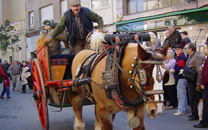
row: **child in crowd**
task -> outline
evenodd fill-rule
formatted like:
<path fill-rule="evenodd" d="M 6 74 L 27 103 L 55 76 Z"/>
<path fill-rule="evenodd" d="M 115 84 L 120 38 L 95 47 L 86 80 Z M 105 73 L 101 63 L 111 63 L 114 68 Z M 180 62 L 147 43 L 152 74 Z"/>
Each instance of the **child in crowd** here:
<path fill-rule="evenodd" d="M 12 98 L 10 96 L 10 82 L 9 78 L 4 78 L 3 81 L 3 90 L 1 94 L 1 97 L 0 98 L 3 99 L 5 99 L 3 97 L 6 91 L 7 95 L 7 99 L 8 99 Z M 5 74 L 9 77 L 10 77 L 10 74 L 9 73 Z"/>

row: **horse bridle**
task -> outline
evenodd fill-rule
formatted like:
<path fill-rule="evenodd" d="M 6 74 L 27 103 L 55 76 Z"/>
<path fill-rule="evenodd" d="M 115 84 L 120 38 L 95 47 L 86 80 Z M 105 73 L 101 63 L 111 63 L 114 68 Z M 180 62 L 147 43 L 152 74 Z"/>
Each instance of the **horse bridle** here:
<path fill-rule="evenodd" d="M 117 62 L 118 61 L 115 61 L 114 57 L 108 53 L 104 47 L 103 48 L 105 52 L 106 52 L 110 59 L 111 60 L 114 62 L 119 69 L 128 79 L 128 81 L 130 81 L 132 85 L 131 86 L 135 88 L 138 93 L 142 96 L 145 103 L 153 102 L 158 103 L 160 103 L 165 102 L 161 100 L 161 98 L 160 94 L 164 94 L 164 91 L 162 90 L 151 90 L 145 91 L 144 87 L 143 86 L 147 83 L 143 84 L 140 84 L 139 88 L 136 84 L 135 84 L 133 80 L 134 80 L 133 76 L 131 79 L 128 75 Z M 135 68 L 137 68 L 138 71 L 139 69 L 139 75 L 138 73 L 140 81 L 142 81 L 142 79 L 145 79 L 146 73 L 145 68 L 147 68 L 151 65 L 149 64 L 156 64 L 157 68 L 157 75 L 161 77 L 160 83 L 162 80 L 161 70 L 159 69 L 159 65 L 162 65 L 163 63 L 163 61 L 159 60 L 159 59 L 156 53 L 154 51 L 154 54 L 156 58 L 156 60 L 144 60 L 146 61 L 139 60 L 139 64 L 137 64 L 138 62 L 138 58 L 136 57 L 133 59 L 135 60 L 134 64 Z M 150 97 L 147 96 L 152 95 L 156 95 L 157 93 L 159 97 L 159 101 L 153 100 L 152 101 Z M 141 64 L 148 64 L 147 66 L 143 68 L 143 72 L 142 69 L 140 69 Z M 128 73 L 132 73 L 133 71 L 133 73 L 137 74 L 137 70 L 136 73 L 135 72 L 136 69 L 134 69 Z"/>
<path fill-rule="evenodd" d="M 160 82 L 162 81 L 162 74 L 159 65 L 161 65 L 164 63 L 158 57 L 154 49 L 152 50 L 155 57 L 155 60 L 144 60 L 144 61 L 138 59 L 138 57 L 134 57 L 135 62 L 132 65 L 133 68 L 131 72 L 130 70 L 129 73 L 132 73 L 134 76 L 131 75 L 131 79 L 128 75 L 117 62 L 114 58 L 112 54 L 111 56 L 103 46 L 102 47 L 103 49 L 109 57 L 116 65 L 119 69 L 128 79 L 128 81 L 130 81 L 132 85 L 131 86 L 135 88 L 138 93 L 142 96 L 145 103 L 151 102 L 160 103 L 165 102 L 161 100 L 161 94 L 164 94 L 164 91 L 162 90 L 151 90 L 145 91 L 144 86 L 145 85 L 147 81 L 147 77 L 145 69 L 149 67 L 151 64 L 155 64 L 157 67 L 157 75 L 156 77 L 159 83 Z M 133 81 L 136 74 L 138 74 L 139 80 L 140 80 L 139 84 L 140 86 L 138 87 Z M 160 101 L 153 100 L 152 101 L 150 97 L 147 97 L 151 95 L 155 95 L 158 94 L 159 100 Z M 142 69 L 140 69 L 141 65 L 142 64 L 149 64 Z M 138 60 L 139 60 L 139 64 L 138 65 Z M 112 42 L 111 42 L 112 44 L 114 43 Z M 136 70 L 138 71 L 135 71 Z"/>
<path fill-rule="evenodd" d="M 138 93 L 138 90 L 142 91 L 145 103 L 146 102 L 153 102 L 158 103 L 165 102 L 161 100 L 161 98 L 160 94 L 164 94 L 164 91 L 162 90 L 151 90 L 145 91 L 144 89 L 144 85 L 148 84 L 147 83 L 147 76 L 146 71 L 145 69 L 149 67 L 152 64 L 156 65 L 157 69 L 156 76 L 156 80 L 157 78 L 158 82 L 161 82 L 162 80 L 162 75 L 159 65 L 162 65 L 163 63 L 163 61 L 153 60 L 144 60 L 146 61 L 139 60 L 139 64 L 133 66 L 135 66 L 132 70 L 132 74 L 131 79 L 133 79 L 134 80 L 137 73 L 139 80 L 139 87 L 137 86 L 135 86 L 139 89 L 136 89 Z M 152 100 L 147 96 L 154 95 L 155 95 L 158 94 L 159 100 L 160 101 Z M 143 68 L 141 68 L 141 64 L 148 64 Z M 135 63 L 137 63 L 138 59 L 139 58 L 133 58 L 135 59 Z"/>
<path fill-rule="evenodd" d="M 132 68 L 131 80 L 134 80 L 137 73 L 139 80 L 139 82 L 138 82 L 140 86 L 139 87 L 136 85 L 134 86 L 136 90 L 138 93 L 143 95 L 143 98 L 146 103 L 149 102 L 151 102 L 160 103 L 165 102 L 161 100 L 161 98 L 160 94 L 164 94 L 164 91 L 162 90 L 151 90 L 145 91 L 144 89 L 144 85 L 146 85 L 147 81 L 147 75 L 145 69 L 149 67 L 152 64 L 156 65 L 157 69 L 156 76 L 156 80 L 157 78 L 158 82 L 161 82 L 162 80 L 162 75 L 159 65 L 162 65 L 164 61 L 158 60 L 160 58 L 156 58 L 156 60 L 143 60 L 145 61 L 139 60 L 136 56 L 134 59 L 135 61 L 133 65 L 132 63 L 133 70 Z M 160 101 L 153 100 L 152 101 L 150 97 L 147 96 L 151 95 L 155 95 L 158 94 L 159 100 Z M 148 64 L 143 68 L 141 68 L 141 64 Z M 140 62 L 139 63 L 139 64 L 136 63 Z M 154 54 L 156 55 L 155 52 Z"/>

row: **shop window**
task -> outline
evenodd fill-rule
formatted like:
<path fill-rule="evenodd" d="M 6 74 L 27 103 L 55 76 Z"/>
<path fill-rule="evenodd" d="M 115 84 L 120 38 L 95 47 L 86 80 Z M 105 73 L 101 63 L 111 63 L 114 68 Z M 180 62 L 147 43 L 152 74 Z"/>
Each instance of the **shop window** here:
<path fill-rule="evenodd" d="M 48 20 L 53 21 L 53 5 L 48 5 L 50 6 L 46 6 L 42 8 L 40 8 L 40 26 L 43 26 L 43 22 L 44 20 Z"/>
<path fill-rule="evenodd" d="M 175 5 L 180 4 L 180 0 L 127 0 L 127 13 L 130 14 L 131 14 L 144 11 L 149 10 L 157 9 L 159 8 L 163 8 L 168 6 L 172 6 Z"/>
<path fill-rule="evenodd" d="M 95 9 L 104 7 L 109 6 L 109 0 L 91 0 L 92 9 Z"/>

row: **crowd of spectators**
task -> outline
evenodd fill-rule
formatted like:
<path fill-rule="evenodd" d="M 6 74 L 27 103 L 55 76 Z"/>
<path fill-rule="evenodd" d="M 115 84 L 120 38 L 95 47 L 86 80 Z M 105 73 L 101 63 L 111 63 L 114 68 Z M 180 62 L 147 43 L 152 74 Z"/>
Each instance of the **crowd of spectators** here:
<path fill-rule="evenodd" d="M 167 106 L 167 102 L 164 103 L 166 110 L 175 109 L 177 106 L 177 111 L 172 115 L 177 116 L 184 116 L 191 111 L 191 113 L 188 117 L 188 121 L 199 120 L 199 114 L 201 110 L 198 110 L 198 106 L 201 99 L 203 98 L 203 111 L 202 118 L 199 124 L 193 126 L 196 128 L 208 128 L 208 102 L 207 98 L 208 94 L 208 81 L 207 76 L 208 67 L 207 58 L 203 66 L 202 62 L 202 58 L 198 51 L 197 53 L 196 44 L 192 43 L 188 36 L 188 31 L 183 31 L 181 32 L 177 31 L 173 25 L 169 25 L 167 30 L 165 32 L 166 37 L 163 43 L 160 47 L 158 43 L 156 48 L 162 48 L 169 45 L 169 49 L 166 58 L 165 64 L 169 71 L 171 76 L 175 77 L 171 84 L 164 84 L 164 94 L 165 98 L 170 102 Z M 191 80 L 186 79 L 181 75 L 183 71 L 186 67 L 193 69 L 197 72 L 195 79 Z M 208 42 L 206 42 L 204 46 L 203 50 L 206 56 L 208 55 Z M 189 111 L 188 103 L 189 103 L 190 109 Z"/>
<path fill-rule="evenodd" d="M 13 64 L 9 64 L 7 60 L 4 61 L 4 63 L 1 63 L 1 58 L 0 61 L 0 69 L 2 69 L 3 70 L 0 75 L 0 80 L 1 84 L 3 81 L 3 87 L 4 87 L 3 91 L 1 95 L 1 99 L 3 99 L 4 94 L 6 91 L 7 95 L 7 98 L 10 99 L 10 82 L 11 79 L 12 88 L 13 89 L 11 90 L 16 91 L 14 90 L 19 91 L 22 89 L 22 93 L 26 93 L 26 84 L 28 85 L 30 90 L 34 89 L 33 88 L 32 73 L 32 62 L 30 58 L 29 57 L 28 61 L 19 61 L 15 60 Z M 22 81 L 22 86 L 20 86 L 20 85 Z M 4 76 L 7 75 L 7 78 Z M 10 80 L 7 80 L 8 77 Z M 27 73 L 27 75 L 24 74 Z M 4 75 L 3 75 L 1 74 L 6 74 Z"/>

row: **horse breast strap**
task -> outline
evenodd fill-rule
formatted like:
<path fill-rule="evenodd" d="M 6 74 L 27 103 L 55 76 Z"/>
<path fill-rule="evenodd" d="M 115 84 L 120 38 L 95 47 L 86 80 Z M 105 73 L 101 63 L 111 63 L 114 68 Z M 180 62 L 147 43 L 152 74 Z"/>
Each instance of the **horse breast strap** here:
<path fill-rule="evenodd" d="M 142 96 L 142 93 L 144 92 L 139 91 L 139 95 L 137 99 L 133 101 L 131 101 L 125 98 L 125 96 L 124 96 L 121 88 L 120 87 L 120 83 L 119 74 L 120 70 L 129 80 L 134 86 L 136 86 L 134 82 L 129 78 L 128 74 L 124 71 L 120 65 L 121 61 L 122 61 L 123 53 L 127 44 L 124 44 L 120 46 L 114 46 L 113 52 L 112 50 L 110 55 L 104 48 L 103 48 L 108 56 L 108 58 L 111 60 L 109 61 L 105 61 L 108 63 L 111 61 L 113 65 L 109 68 L 111 69 L 107 68 L 106 67 L 106 71 L 103 72 L 103 77 L 102 77 L 106 92 L 106 96 L 110 99 L 114 99 L 118 106 L 123 107 L 123 105 L 128 106 L 134 106 L 139 105 L 143 103 L 144 103 Z M 112 75 L 112 77 L 107 77 L 108 75 Z M 117 40 L 118 40 L 118 38 L 114 38 Z"/>
<path fill-rule="evenodd" d="M 118 71 L 117 67 L 113 61 L 111 60 L 112 56 L 111 58 L 112 53 L 110 56 L 109 54 L 106 60 L 106 65 L 105 70 L 106 71 L 102 72 L 102 75 L 103 85 L 105 89 L 106 97 L 109 99 L 114 99 L 114 100 L 118 106 L 123 107 L 124 103 L 119 96 L 117 90 L 118 92 L 118 86 L 117 82 L 118 78 Z M 115 62 L 117 59 L 115 56 L 114 58 Z"/>

